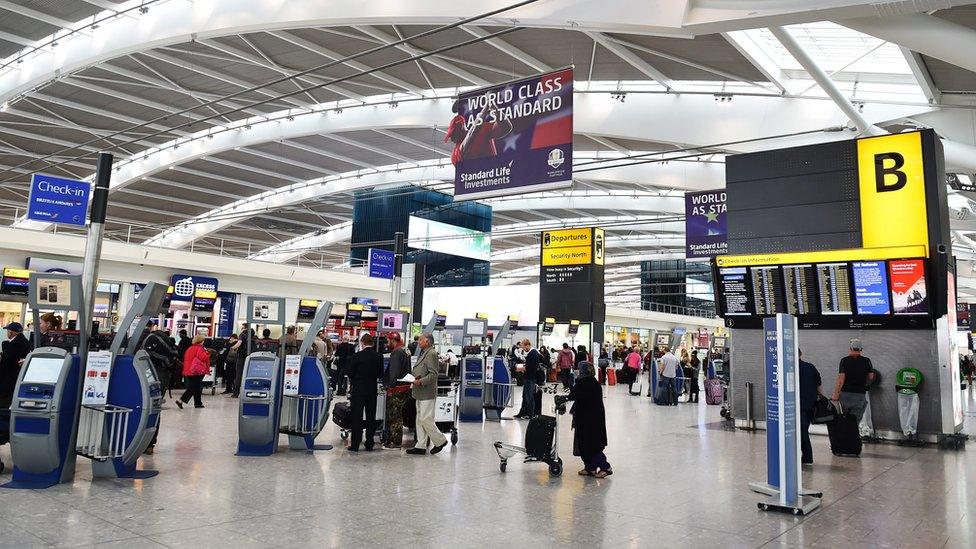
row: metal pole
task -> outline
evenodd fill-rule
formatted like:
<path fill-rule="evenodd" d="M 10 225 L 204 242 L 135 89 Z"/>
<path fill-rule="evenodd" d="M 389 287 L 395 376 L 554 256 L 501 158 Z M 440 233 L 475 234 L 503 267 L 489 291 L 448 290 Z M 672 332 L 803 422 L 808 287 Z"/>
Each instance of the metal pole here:
<path fill-rule="evenodd" d="M 101 152 L 98 158 L 90 216 L 90 222 L 84 257 L 82 282 L 83 288 L 83 306 L 86 313 L 79 323 L 79 329 L 81 333 L 81 344 L 78 351 L 84 366 L 87 362 L 88 341 L 91 329 L 90 323 L 93 315 L 98 276 L 98 266 L 101 254 L 113 159 L 112 154 Z"/>
<path fill-rule="evenodd" d="M 404 240 L 405 234 L 402 232 L 395 232 L 395 239 L 394 274 L 392 282 L 391 309 L 396 310 L 400 309 L 402 269 L 404 246 Z"/>

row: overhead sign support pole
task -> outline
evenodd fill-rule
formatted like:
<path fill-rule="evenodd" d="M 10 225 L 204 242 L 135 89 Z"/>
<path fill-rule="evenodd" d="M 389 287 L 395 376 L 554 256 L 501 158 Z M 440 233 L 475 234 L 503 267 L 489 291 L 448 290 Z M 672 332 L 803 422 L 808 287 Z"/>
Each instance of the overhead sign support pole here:
<path fill-rule="evenodd" d="M 102 246 L 113 159 L 111 153 L 99 153 L 90 216 L 90 221 L 83 265 L 82 283 L 83 299 L 82 306 L 85 311 L 85 320 L 79 322 L 81 348 L 79 350 L 82 362 L 81 372 L 84 372 L 87 361 L 88 340 L 91 335 L 91 327 L 89 323 L 93 316 L 98 277 L 98 269 Z"/>
<path fill-rule="evenodd" d="M 391 309 L 395 310 L 399 310 L 401 297 L 401 285 L 404 247 L 404 238 L 405 236 L 403 232 L 395 232 L 394 269 L 392 282 Z"/>

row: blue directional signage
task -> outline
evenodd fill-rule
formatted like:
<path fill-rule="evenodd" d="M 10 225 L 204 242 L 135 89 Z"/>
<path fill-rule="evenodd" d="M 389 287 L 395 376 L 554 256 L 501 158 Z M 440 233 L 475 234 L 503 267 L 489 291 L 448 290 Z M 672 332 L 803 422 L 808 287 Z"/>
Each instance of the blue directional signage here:
<path fill-rule="evenodd" d="M 41 222 L 77 225 L 82 226 L 86 225 L 86 217 L 91 187 L 90 182 L 67 179 L 40 174 L 32 174 L 27 216 L 28 219 Z"/>
<path fill-rule="evenodd" d="M 395 255 L 393 251 L 376 248 L 368 248 L 368 276 L 376 278 L 392 279 L 394 275 L 394 267 Z"/>

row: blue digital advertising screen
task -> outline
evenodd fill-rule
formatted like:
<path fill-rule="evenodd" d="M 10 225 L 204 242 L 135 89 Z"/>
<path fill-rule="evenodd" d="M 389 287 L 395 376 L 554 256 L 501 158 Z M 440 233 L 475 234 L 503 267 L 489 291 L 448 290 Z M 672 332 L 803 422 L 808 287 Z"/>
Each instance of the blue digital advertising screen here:
<path fill-rule="evenodd" d="M 890 298 L 886 263 L 882 261 L 852 262 L 855 295 L 856 315 L 886 315 L 890 313 Z"/>

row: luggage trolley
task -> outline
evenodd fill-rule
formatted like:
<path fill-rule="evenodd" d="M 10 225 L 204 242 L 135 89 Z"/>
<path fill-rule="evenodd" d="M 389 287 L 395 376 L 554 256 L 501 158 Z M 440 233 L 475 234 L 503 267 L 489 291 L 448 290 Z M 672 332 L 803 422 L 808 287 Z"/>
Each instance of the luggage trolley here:
<path fill-rule="evenodd" d="M 546 463 L 549 467 L 550 476 L 558 477 L 562 474 L 563 462 L 558 453 L 558 417 L 567 413 L 565 404 L 568 400 L 567 395 L 555 395 L 556 387 L 546 387 L 544 391 L 554 394 L 554 414 L 552 418 L 554 425 L 550 447 L 544 457 L 531 455 L 528 448 L 523 446 L 518 446 L 497 441 L 493 445 L 498 455 L 500 461 L 499 466 L 501 472 L 506 472 L 508 460 L 519 454 L 525 454 L 524 463 L 537 462 Z M 546 418 L 546 416 L 537 416 L 537 418 Z"/>
<path fill-rule="evenodd" d="M 459 392 L 459 384 L 453 380 L 447 379 L 438 379 L 438 385 L 435 406 L 434 419 L 439 431 L 445 435 L 450 434 L 449 438 L 453 446 L 456 445 L 459 439 L 457 425 L 459 420 L 458 416 L 459 412 L 458 398 Z"/>
<path fill-rule="evenodd" d="M 386 387 L 382 384 L 377 384 L 377 397 L 376 412 L 374 420 L 376 423 L 376 432 L 380 439 L 380 443 L 385 443 L 388 439 L 388 428 L 386 418 Z M 333 413 L 333 421 L 339 428 L 340 437 L 343 441 L 347 440 L 351 432 L 350 416 L 337 413 Z M 349 401 L 342 403 L 336 403 L 337 408 L 343 403 L 348 411 Z"/>

